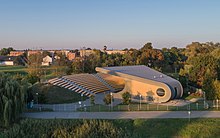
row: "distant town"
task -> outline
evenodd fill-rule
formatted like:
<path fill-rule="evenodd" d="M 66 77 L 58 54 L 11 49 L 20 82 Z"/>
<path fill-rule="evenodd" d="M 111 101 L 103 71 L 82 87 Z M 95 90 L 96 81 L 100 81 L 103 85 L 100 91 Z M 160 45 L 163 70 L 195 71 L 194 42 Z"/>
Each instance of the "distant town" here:
<path fill-rule="evenodd" d="M 33 55 L 43 55 L 42 60 L 42 66 L 49 66 L 53 64 L 55 60 L 60 59 L 59 55 L 64 56 L 69 61 L 74 61 L 74 60 L 83 58 L 84 56 L 88 56 L 94 53 L 94 52 L 95 51 L 90 48 L 86 48 L 78 50 L 79 49 L 71 50 L 28 50 L 15 50 L 12 48 L 8 48 L 10 52 L 6 55 L 2 56 L 1 54 L 0 59 L 0 65 L 26 65 L 29 63 L 27 58 Z M 114 54 L 118 53 L 119 54 L 123 54 L 127 52 L 127 50 L 107 50 L 107 48 L 105 45 L 104 48 L 101 50 L 99 50 L 108 54 Z M 15 62 L 18 61 L 20 62 Z"/>

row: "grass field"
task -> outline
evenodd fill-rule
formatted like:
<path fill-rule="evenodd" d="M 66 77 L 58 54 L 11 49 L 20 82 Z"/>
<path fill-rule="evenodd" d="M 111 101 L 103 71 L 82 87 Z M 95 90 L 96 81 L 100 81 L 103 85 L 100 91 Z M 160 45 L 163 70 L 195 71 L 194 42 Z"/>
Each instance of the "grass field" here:
<path fill-rule="evenodd" d="M 17 74 L 27 74 L 26 69 L 28 69 L 24 66 L 0 66 L 0 72 L 2 72 L 15 74 L 19 73 Z"/>
<path fill-rule="evenodd" d="M 100 138 L 118 138 L 122 137 L 126 138 L 142 138 L 153 137 L 158 138 L 179 137 L 190 138 L 188 137 L 196 138 L 201 137 L 205 137 L 216 138 L 220 136 L 220 119 L 192 119 L 190 122 L 186 119 L 151 119 L 119 120 L 82 120 L 74 119 L 76 120 L 54 119 L 50 120 L 32 119 L 25 119 L 20 121 L 20 123 L 15 125 L 4 133 L 0 134 L 0 137 L 62 137 L 92 137 Z"/>
<path fill-rule="evenodd" d="M 81 97 L 81 95 L 80 94 L 67 89 L 62 88 L 60 87 L 47 84 L 43 84 L 39 83 L 33 86 L 33 95 L 35 95 L 35 99 L 37 98 L 35 94 L 36 93 L 38 92 L 39 94 L 39 98 L 38 96 L 39 103 L 48 104 L 55 104 L 68 103 L 72 103 L 77 102 L 81 100 L 85 100 L 87 98 L 85 97 Z M 41 98 L 43 99 L 40 99 Z"/>
<path fill-rule="evenodd" d="M 43 81 L 60 76 L 65 74 L 66 67 L 64 66 L 42 66 L 41 69 L 42 69 L 44 73 L 42 74 L 41 78 Z M 28 73 L 28 68 L 24 66 L 0 66 L 0 72 L 8 73 L 12 74 L 16 74 L 27 75 Z"/>

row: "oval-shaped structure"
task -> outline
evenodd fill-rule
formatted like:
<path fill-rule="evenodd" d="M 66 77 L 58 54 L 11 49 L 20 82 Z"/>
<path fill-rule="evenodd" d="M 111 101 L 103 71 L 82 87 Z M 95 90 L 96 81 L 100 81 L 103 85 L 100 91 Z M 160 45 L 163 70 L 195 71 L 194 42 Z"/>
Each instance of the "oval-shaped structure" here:
<path fill-rule="evenodd" d="M 123 78 L 125 82 L 125 86 L 123 90 L 123 92 L 130 92 L 132 95 L 132 100 L 140 100 L 140 98 L 146 102 L 151 101 L 160 103 L 162 102 L 166 102 L 172 99 L 176 99 L 181 98 L 183 94 L 183 90 L 182 86 L 179 81 L 176 80 L 162 73 L 143 65 L 139 65 L 137 66 L 125 66 L 109 67 L 105 67 L 101 68 L 97 66 L 96 71 L 101 73 L 108 74 L 116 76 Z"/>

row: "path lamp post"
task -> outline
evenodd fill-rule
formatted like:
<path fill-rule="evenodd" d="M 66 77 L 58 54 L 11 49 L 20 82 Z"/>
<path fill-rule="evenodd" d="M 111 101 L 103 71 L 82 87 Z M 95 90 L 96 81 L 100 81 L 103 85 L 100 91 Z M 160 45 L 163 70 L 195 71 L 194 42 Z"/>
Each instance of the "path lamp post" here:
<path fill-rule="evenodd" d="M 80 100 L 79 103 L 80 108 L 81 108 L 81 104 L 82 104 Z"/>
<path fill-rule="evenodd" d="M 218 109 L 218 99 L 216 100 L 217 104 L 217 111 Z"/>
<path fill-rule="evenodd" d="M 191 111 L 188 111 L 188 121 L 190 122 L 191 115 Z"/>
<path fill-rule="evenodd" d="M 205 93 L 205 92 L 203 92 L 204 102 L 204 109 L 206 109 L 206 105 L 205 98 L 206 100 Z"/>
<path fill-rule="evenodd" d="M 83 94 L 81 94 L 81 98 L 82 104 L 83 106 Z"/>
<path fill-rule="evenodd" d="M 86 111 L 86 105 L 84 103 L 84 111 Z"/>
<path fill-rule="evenodd" d="M 140 111 L 141 109 L 141 99 L 142 95 L 141 94 L 139 95 L 140 99 Z"/>
<path fill-rule="evenodd" d="M 128 110 L 129 111 L 130 111 L 130 107 L 131 97 L 129 97 Z"/>
<path fill-rule="evenodd" d="M 38 107 L 38 91 L 36 94 L 37 98 L 37 102 L 36 100 L 37 104 L 37 109 Z"/>
<path fill-rule="evenodd" d="M 113 93 L 112 92 L 110 93 L 111 97 L 111 111 L 113 107 Z"/>

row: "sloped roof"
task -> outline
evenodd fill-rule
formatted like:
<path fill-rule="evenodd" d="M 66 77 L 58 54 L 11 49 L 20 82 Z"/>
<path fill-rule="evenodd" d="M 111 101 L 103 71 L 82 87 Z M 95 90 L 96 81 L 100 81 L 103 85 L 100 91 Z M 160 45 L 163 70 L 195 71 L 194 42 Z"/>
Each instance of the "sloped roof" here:
<path fill-rule="evenodd" d="M 110 72 L 120 73 L 138 77 L 146 79 L 153 80 L 161 82 L 165 82 L 176 81 L 176 80 L 160 72 L 150 68 L 144 65 L 138 65 L 134 66 L 124 66 L 108 67 L 104 67 L 101 69 L 108 70 Z"/>
<path fill-rule="evenodd" d="M 13 61 L 15 57 L 13 56 L 0 56 L 0 61 Z"/>

